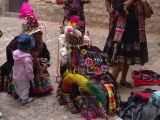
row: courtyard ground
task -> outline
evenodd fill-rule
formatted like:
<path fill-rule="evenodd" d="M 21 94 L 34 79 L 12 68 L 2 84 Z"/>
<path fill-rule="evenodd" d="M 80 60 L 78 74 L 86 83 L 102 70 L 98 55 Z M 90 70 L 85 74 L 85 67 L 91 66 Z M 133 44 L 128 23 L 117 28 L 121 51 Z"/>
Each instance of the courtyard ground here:
<path fill-rule="evenodd" d="M 45 32 L 44 39 L 45 43 L 46 43 L 51 54 L 51 66 L 49 69 L 53 86 L 54 86 L 54 91 L 52 95 L 41 97 L 36 97 L 34 101 L 26 106 L 22 106 L 19 102 L 7 94 L 5 93 L 0 93 L 0 113 L 2 113 L 2 117 L 0 117 L 0 120 L 81 120 L 85 119 L 83 118 L 78 114 L 79 115 L 73 115 L 68 111 L 66 107 L 62 106 L 59 105 L 56 99 L 56 92 L 57 84 L 55 81 L 57 63 L 58 41 L 58 36 L 60 35 L 59 28 L 60 24 L 59 23 L 55 23 L 43 21 L 40 21 L 45 23 L 47 27 L 46 34 Z M 0 17 L 0 30 L 2 30 L 4 34 L 2 38 L 0 38 L 0 65 L 1 65 L 5 62 L 6 58 L 5 54 L 5 49 L 8 43 L 17 35 L 21 32 L 21 25 L 22 21 L 19 20 L 19 19 L 7 17 Z M 127 78 L 128 81 L 133 82 L 131 78 L 131 72 L 134 70 L 145 69 L 145 68 L 153 70 L 158 73 L 160 74 L 160 47 L 157 42 L 160 42 L 160 35 L 153 34 L 147 33 L 148 44 L 149 54 L 149 62 L 144 66 L 132 66 L 129 71 Z M 103 49 L 106 39 L 108 32 L 107 27 L 106 29 L 94 28 L 87 28 L 88 31 L 89 29 L 90 35 L 91 40 L 92 38 L 93 45 L 97 46 L 101 49 Z M 146 86 L 144 87 L 137 87 L 133 89 L 129 89 L 122 87 L 120 87 L 120 91 L 122 100 L 126 100 L 129 95 L 131 91 L 143 90 L 148 87 Z M 158 86 L 150 87 L 156 89 L 160 89 L 159 85 Z"/>

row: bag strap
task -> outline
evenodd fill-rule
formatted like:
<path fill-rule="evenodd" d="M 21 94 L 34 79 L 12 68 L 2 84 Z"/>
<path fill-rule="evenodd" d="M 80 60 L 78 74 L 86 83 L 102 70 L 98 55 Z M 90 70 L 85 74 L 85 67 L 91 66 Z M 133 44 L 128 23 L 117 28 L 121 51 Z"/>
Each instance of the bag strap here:
<path fill-rule="evenodd" d="M 129 104 L 126 108 L 124 108 L 123 112 L 120 113 L 120 117 L 123 118 L 124 118 L 128 110 L 133 107 L 136 107 L 135 103 L 133 101 L 131 104 L 130 102 L 130 106 Z"/>
<path fill-rule="evenodd" d="M 136 117 L 137 115 L 136 120 L 140 120 L 142 114 L 142 110 L 144 106 L 144 104 L 141 104 L 137 110 L 136 115 Z"/>
<path fill-rule="evenodd" d="M 159 120 L 160 118 L 160 107 L 157 107 L 156 117 L 155 120 Z"/>

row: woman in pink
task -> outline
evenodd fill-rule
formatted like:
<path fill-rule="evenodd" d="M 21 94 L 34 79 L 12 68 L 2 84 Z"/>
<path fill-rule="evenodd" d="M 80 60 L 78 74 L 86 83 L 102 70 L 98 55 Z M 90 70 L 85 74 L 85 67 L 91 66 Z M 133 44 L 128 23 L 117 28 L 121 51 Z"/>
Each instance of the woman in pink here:
<path fill-rule="evenodd" d="M 18 94 L 19 98 L 20 99 L 22 103 L 27 103 L 32 101 L 33 100 L 30 96 L 29 98 L 30 81 L 34 79 L 33 68 L 32 57 L 30 53 L 30 49 L 34 47 L 35 43 L 34 38 L 30 36 L 25 34 L 21 34 L 18 38 L 17 40 L 18 42 L 18 49 L 14 51 L 13 52 L 14 65 L 13 66 L 13 80 L 15 87 L 16 93 Z"/>

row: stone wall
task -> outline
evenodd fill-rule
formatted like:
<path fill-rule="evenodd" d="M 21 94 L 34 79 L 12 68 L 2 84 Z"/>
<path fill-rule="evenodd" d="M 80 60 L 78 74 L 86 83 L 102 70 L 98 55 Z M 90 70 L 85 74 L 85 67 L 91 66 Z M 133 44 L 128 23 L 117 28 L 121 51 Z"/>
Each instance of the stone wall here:
<path fill-rule="evenodd" d="M 86 26 L 95 27 L 99 27 L 107 29 L 108 23 L 108 15 L 106 11 L 105 3 L 104 1 L 106 0 L 91 0 L 91 4 L 89 4 L 85 5 L 86 24 Z M 47 0 L 29 0 L 31 4 L 39 19 L 56 22 L 62 23 L 63 19 L 63 6 L 64 5 L 60 6 L 53 4 L 48 3 L 44 2 Z M 146 27 L 148 32 L 157 33 L 159 34 L 160 32 L 160 21 L 159 23 L 160 17 L 160 0 L 148 0 L 153 9 L 154 13 L 154 14 L 151 19 L 147 19 L 147 22 Z M 3 12 L 4 10 L 8 8 L 6 7 L 5 6 L 9 5 L 4 1 L 9 1 L 7 0 L 0 0 L 0 15 L 3 8 Z M 2 3 L 4 4 L 6 5 L 2 5 Z"/>
<path fill-rule="evenodd" d="M 92 3 L 87 5 L 85 5 L 85 11 L 87 26 L 96 27 L 98 27 L 107 28 L 108 24 L 108 16 L 106 10 L 105 3 L 104 1 L 106 0 L 91 0 Z M 47 3 L 44 2 L 47 0 L 30 0 L 30 2 L 32 5 L 34 9 L 37 13 L 38 14 L 38 18 L 55 22 L 62 22 L 63 18 L 63 11 L 62 7 L 64 6 L 59 6 Z M 153 9 L 154 13 L 154 14 L 151 19 L 147 19 L 147 23 L 146 26 L 148 32 L 159 33 L 160 33 L 160 22 L 159 24 L 160 16 L 160 0 L 148 0 Z"/>
<path fill-rule="evenodd" d="M 2 0 L 0 0 L 0 17 L 2 13 Z"/>
<path fill-rule="evenodd" d="M 85 5 L 85 10 L 86 20 L 87 26 L 91 26 L 90 25 L 95 27 L 97 26 L 101 27 L 103 26 L 107 27 L 107 14 L 106 9 L 104 4 L 104 0 L 90 0 L 93 2 L 90 4 Z M 30 2 L 32 5 L 32 6 L 36 12 L 38 16 L 38 18 L 47 20 L 57 22 L 62 22 L 63 20 L 63 4 L 62 6 L 58 6 L 54 4 L 45 3 L 45 0 L 30 0 Z"/>

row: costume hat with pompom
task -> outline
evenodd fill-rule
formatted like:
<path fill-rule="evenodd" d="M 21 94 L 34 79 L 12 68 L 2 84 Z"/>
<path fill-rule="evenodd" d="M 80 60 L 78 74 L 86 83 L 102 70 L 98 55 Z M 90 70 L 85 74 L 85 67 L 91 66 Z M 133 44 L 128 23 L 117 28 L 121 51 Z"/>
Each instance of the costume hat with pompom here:
<path fill-rule="evenodd" d="M 19 14 L 20 19 L 25 19 L 26 21 L 26 22 L 22 24 L 22 33 L 24 33 L 30 35 L 38 32 L 43 31 L 44 27 L 45 28 L 44 24 L 39 24 L 36 16 L 32 8 L 31 9 L 31 5 L 27 2 L 25 2 L 22 4 L 21 11 L 20 16 Z"/>

